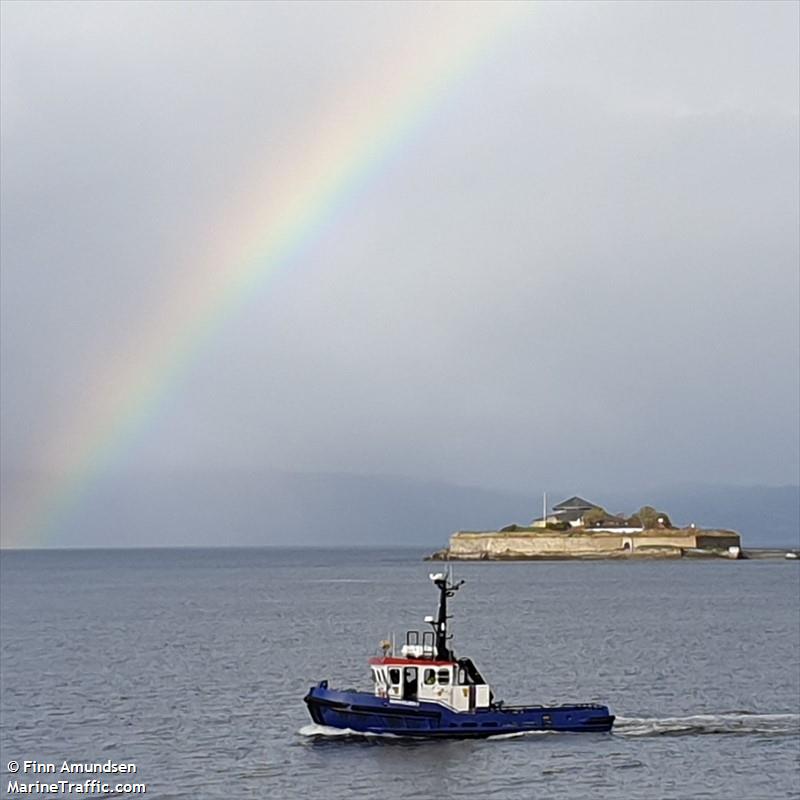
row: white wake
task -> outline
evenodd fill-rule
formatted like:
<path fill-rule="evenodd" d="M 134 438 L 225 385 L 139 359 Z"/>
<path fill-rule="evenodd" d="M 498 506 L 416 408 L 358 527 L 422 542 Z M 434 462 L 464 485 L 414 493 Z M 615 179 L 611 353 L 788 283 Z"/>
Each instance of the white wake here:
<path fill-rule="evenodd" d="M 617 716 L 612 733 L 616 735 L 631 737 L 644 736 L 723 734 L 734 735 L 800 735 L 800 714 L 787 713 L 779 714 L 761 714 L 741 712 L 732 712 L 720 714 L 701 714 L 679 717 L 645 718 Z"/>

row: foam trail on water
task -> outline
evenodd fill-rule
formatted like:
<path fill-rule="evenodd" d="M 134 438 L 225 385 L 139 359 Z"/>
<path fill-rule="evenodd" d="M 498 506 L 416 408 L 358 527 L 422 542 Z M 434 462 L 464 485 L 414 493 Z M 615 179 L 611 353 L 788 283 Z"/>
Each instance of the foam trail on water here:
<path fill-rule="evenodd" d="M 754 735 L 758 734 L 777 735 L 800 735 L 800 714 L 794 713 L 772 714 L 761 714 L 742 712 L 733 712 L 718 714 L 701 714 L 679 717 L 648 718 L 626 717 L 618 716 L 613 729 L 614 735 L 630 737 L 653 736 L 707 735 Z"/>
<path fill-rule="evenodd" d="M 371 738 L 390 738 L 394 739 L 399 738 L 393 734 L 385 733 L 361 732 L 346 728 L 342 729 L 313 723 L 300 728 L 297 734 L 307 737 L 332 738 L 355 737 L 362 738 L 366 737 Z"/>
<path fill-rule="evenodd" d="M 503 740 L 531 736 L 546 736 L 555 735 L 558 732 L 541 730 L 542 731 L 525 731 L 513 732 L 491 735 L 486 738 L 490 740 Z"/>

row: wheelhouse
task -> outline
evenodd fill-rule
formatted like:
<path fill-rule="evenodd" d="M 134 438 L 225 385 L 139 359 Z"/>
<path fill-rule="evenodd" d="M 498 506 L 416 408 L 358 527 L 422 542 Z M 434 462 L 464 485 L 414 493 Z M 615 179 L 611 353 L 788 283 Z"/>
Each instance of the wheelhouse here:
<path fill-rule="evenodd" d="M 448 585 L 444 575 L 430 575 L 441 591 L 437 618 L 426 617 L 425 621 L 432 625 L 432 631 L 411 630 L 407 632 L 399 655 L 395 656 L 390 642 L 383 642 L 384 656 L 370 659 L 375 696 L 402 703 L 434 702 L 458 711 L 469 711 L 490 707 L 492 700 L 491 689 L 471 660 L 467 658 L 458 659 L 448 646 L 446 600 L 460 585 Z"/>

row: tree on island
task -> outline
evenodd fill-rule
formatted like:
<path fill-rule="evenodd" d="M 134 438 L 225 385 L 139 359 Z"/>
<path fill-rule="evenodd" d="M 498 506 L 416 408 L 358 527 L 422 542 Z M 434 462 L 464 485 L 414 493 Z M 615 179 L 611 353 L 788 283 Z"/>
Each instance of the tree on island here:
<path fill-rule="evenodd" d="M 653 506 L 645 505 L 637 512 L 629 518 L 628 522 L 631 526 L 638 527 L 642 527 L 646 529 L 655 529 L 660 527 L 669 528 L 673 528 L 670 518 L 665 512 L 657 511 Z"/>
<path fill-rule="evenodd" d="M 588 528 L 593 527 L 598 523 L 603 523 L 609 516 L 608 512 L 603 507 L 596 507 L 589 510 L 583 514 L 582 519 L 583 526 Z"/>

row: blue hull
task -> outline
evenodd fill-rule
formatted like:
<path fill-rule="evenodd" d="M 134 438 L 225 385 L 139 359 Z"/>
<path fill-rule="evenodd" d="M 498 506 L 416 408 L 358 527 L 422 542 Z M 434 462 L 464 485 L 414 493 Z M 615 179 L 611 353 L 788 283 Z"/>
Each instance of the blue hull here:
<path fill-rule="evenodd" d="M 318 724 L 340 729 L 348 729 L 358 733 L 371 733 L 428 738 L 472 738 L 533 731 L 586 732 L 609 732 L 615 719 L 606 706 L 590 704 L 567 705 L 547 708 L 538 706 L 523 707 L 499 706 L 467 712 L 456 712 L 444 706 L 429 702 L 393 702 L 366 692 L 340 691 L 329 689 L 325 680 L 312 688 L 304 699 L 313 720 Z"/>

